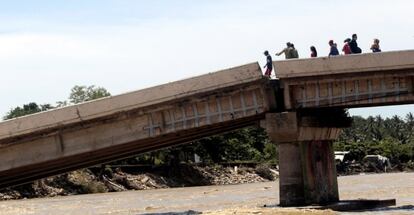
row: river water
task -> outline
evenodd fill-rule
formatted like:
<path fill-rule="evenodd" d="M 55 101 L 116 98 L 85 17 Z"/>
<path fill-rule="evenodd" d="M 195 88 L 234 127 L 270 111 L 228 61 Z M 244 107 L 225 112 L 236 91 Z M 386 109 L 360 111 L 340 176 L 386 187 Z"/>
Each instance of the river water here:
<path fill-rule="evenodd" d="M 0 202 L 0 214 L 18 215 L 23 214 L 80 214 L 148 214 L 174 212 L 181 213 L 191 210 L 201 212 L 209 211 L 214 214 L 214 211 L 222 211 L 233 208 L 255 209 L 255 213 L 265 205 L 276 205 L 279 201 L 278 181 L 270 182 L 237 185 L 192 187 L 154 190 L 131 191 L 112 193 L 82 195 L 35 199 L 6 201 Z M 382 199 L 397 198 L 397 207 L 391 209 L 371 211 L 365 211 L 364 214 L 414 214 L 414 173 L 391 173 L 387 174 L 361 175 L 338 177 L 341 200 L 346 200 L 363 198 L 368 199 Z M 340 213 L 344 214 L 356 214 L 354 213 Z"/>

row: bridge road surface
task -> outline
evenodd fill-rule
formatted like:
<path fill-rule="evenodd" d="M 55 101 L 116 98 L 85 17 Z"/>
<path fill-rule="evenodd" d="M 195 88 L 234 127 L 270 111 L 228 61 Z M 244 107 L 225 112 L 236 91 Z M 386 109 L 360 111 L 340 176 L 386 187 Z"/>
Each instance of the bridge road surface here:
<path fill-rule="evenodd" d="M 125 215 L 153 213 L 182 212 L 191 210 L 203 212 L 208 211 L 215 211 L 235 208 L 242 209 L 252 209 L 259 212 L 263 205 L 275 205 L 278 201 L 278 181 L 272 182 L 219 186 L 190 187 L 153 190 L 130 191 L 113 193 L 93 194 L 60 197 L 4 201 L 0 202 L 0 214 L 21 215 L 28 214 L 35 215 L 56 214 L 83 214 L 87 215 L 108 214 L 116 214 Z M 363 198 L 367 199 L 383 199 L 396 198 L 397 205 L 394 209 L 366 211 L 361 214 L 414 214 L 414 173 L 389 173 L 387 174 L 357 175 L 339 177 L 340 194 L 343 200 Z M 357 214 L 355 213 L 341 213 L 343 214 Z"/>

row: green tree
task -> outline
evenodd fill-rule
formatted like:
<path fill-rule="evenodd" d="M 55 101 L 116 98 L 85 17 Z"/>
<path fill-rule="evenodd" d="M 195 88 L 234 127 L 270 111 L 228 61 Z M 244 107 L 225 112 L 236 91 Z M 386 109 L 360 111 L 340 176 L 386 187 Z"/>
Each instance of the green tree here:
<path fill-rule="evenodd" d="M 10 110 L 3 119 L 5 120 L 23 116 L 36 113 L 39 112 L 48 110 L 53 108 L 53 106 L 49 104 L 38 105 L 38 104 L 34 102 L 30 102 L 32 103 L 25 104 L 21 107 L 17 107 Z"/>
<path fill-rule="evenodd" d="M 335 144 L 335 150 L 346 151 L 350 151 L 350 156 L 357 161 L 360 161 L 366 154 L 377 154 L 385 156 L 391 159 L 392 163 L 399 164 L 409 162 L 410 160 L 414 160 L 414 117 L 412 113 L 408 113 L 404 120 L 397 116 L 385 119 L 381 118 L 380 116 L 364 118 L 357 116 L 353 116 L 353 123 L 351 127 L 345 129 Z"/>
<path fill-rule="evenodd" d="M 89 86 L 81 86 L 75 85 L 71 90 L 69 97 L 69 101 L 60 101 L 56 102 L 56 107 L 61 107 L 66 106 L 71 103 L 76 104 L 82 102 L 88 101 L 112 95 L 103 87 L 97 87 L 93 85 Z M 25 104 L 21 107 L 17 107 L 10 110 L 3 118 L 5 120 L 14 118 L 31 114 L 55 108 L 55 107 L 49 104 L 45 104 L 39 105 L 34 102 L 30 102 L 32 103 Z"/>
<path fill-rule="evenodd" d="M 93 85 L 89 86 L 80 86 L 76 85 L 71 89 L 71 93 L 69 97 L 69 101 L 74 104 L 75 104 L 96 99 L 109 96 L 111 95 L 105 88 L 101 87 L 97 87 Z"/>

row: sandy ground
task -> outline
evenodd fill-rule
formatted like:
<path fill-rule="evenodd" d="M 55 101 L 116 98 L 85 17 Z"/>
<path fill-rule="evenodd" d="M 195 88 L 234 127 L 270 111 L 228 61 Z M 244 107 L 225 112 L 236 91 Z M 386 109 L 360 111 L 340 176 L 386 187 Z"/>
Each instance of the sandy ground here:
<path fill-rule="evenodd" d="M 0 214 L 108 214 L 154 214 L 174 212 L 181 214 L 193 214 L 190 212 L 202 212 L 208 214 L 331 214 L 339 214 L 333 211 L 305 210 L 278 208 L 263 208 L 263 205 L 276 205 L 278 201 L 278 182 L 265 182 L 260 183 L 220 186 L 191 187 L 183 188 L 137 191 L 72 196 L 37 199 L 4 201 L 0 203 Z M 362 212 L 366 214 L 414 214 L 414 173 L 393 173 L 391 174 L 384 174 L 349 176 L 339 178 L 340 199 L 356 199 L 360 198 L 371 199 L 397 198 L 397 207 L 391 209 Z M 354 213 L 341 213 L 345 214 L 356 214 Z"/>

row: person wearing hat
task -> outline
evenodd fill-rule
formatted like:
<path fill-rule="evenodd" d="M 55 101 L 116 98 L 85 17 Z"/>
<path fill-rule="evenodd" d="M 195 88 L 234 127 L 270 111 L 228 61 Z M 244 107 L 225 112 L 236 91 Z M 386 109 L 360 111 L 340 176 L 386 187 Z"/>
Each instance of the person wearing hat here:
<path fill-rule="evenodd" d="M 339 52 L 337 48 L 337 44 L 333 42 L 335 41 L 331 40 L 329 42 L 330 47 L 330 51 L 328 56 L 330 57 L 331 56 L 335 56 L 339 55 Z"/>
<path fill-rule="evenodd" d="M 272 60 L 272 58 L 267 50 L 263 52 L 265 53 L 264 54 L 266 57 L 266 65 L 263 67 L 266 68 L 265 74 L 264 75 L 269 78 L 270 78 L 273 67 Z"/>

